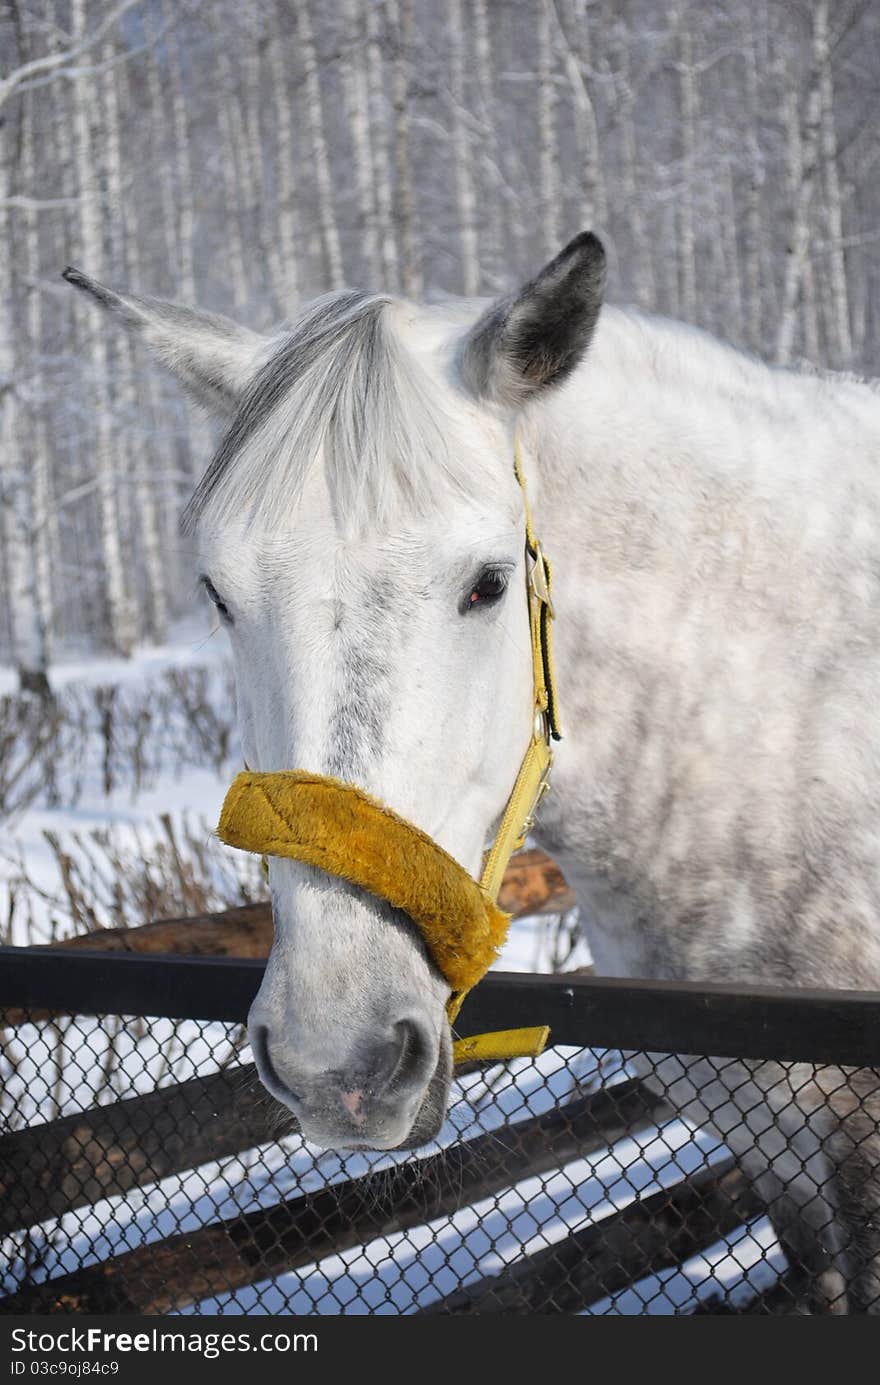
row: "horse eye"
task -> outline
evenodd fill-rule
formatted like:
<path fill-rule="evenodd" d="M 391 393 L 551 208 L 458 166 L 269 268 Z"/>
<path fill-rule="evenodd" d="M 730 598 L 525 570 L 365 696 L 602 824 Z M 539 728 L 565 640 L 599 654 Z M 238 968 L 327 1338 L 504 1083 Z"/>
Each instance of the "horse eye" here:
<path fill-rule="evenodd" d="M 477 581 L 472 588 L 465 604 L 465 609 L 472 609 L 479 606 L 483 607 L 495 604 L 504 596 L 508 583 L 507 573 L 497 569 L 485 569 L 480 575 Z"/>
<path fill-rule="evenodd" d="M 201 581 L 204 588 L 209 598 L 216 608 L 222 620 L 228 624 L 232 624 L 232 618 L 228 608 L 218 593 L 210 579 L 206 576 L 202 576 Z"/>

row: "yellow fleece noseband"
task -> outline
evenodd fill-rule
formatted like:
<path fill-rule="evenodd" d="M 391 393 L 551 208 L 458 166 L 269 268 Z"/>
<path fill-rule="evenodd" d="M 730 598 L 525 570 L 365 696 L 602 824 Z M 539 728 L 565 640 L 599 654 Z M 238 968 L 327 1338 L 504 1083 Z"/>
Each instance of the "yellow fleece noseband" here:
<path fill-rule="evenodd" d="M 515 474 L 523 492 L 526 522 L 527 591 L 533 664 L 534 716 L 531 738 L 479 882 L 425 833 L 356 786 L 301 770 L 265 773 L 244 770 L 229 787 L 217 832 L 225 843 L 249 851 L 296 859 L 353 883 L 406 912 L 420 931 L 431 957 L 453 991 L 446 1010 L 452 1024 L 468 991 L 481 979 L 496 958 L 507 932 L 509 917 L 495 903 L 510 856 L 522 846 L 548 782 L 552 759 L 551 738 L 559 739 L 550 627 L 553 615 L 550 565 L 535 538 L 518 449 L 515 454 Z M 455 1062 L 538 1055 L 546 1043 L 550 1031 L 544 1026 L 480 1035 L 455 1041 Z"/>

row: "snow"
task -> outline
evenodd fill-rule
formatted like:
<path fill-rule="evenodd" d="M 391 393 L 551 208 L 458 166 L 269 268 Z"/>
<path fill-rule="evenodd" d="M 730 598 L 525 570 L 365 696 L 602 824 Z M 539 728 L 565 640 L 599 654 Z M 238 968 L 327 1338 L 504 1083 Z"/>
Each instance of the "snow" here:
<path fill-rule="evenodd" d="M 85 651 L 75 657 L 71 654 L 52 664 L 50 675 L 51 687 L 56 691 L 74 684 L 89 686 L 114 685 L 122 687 L 139 684 L 167 668 L 223 663 L 227 657 L 226 643 L 217 629 L 198 616 L 194 615 L 174 623 L 167 642 L 159 645 L 138 645 L 129 659 L 110 655 L 98 656 Z M 0 697 L 15 694 L 18 687 L 18 674 L 12 666 L 0 664 Z"/>
<path fill-rule="evenodd" d="M 491 1198 L 403 1234 L 384 1236 L 315 1264 L 187 1307 L 182 1313 L 409 1313 L 476 1279 L 499 1273 L 507 1263 L 555 1242 L 725 1156 L 724 1147 L 683 1120 L 673 1121 L 546 1175 L 523 1179 Z M 44 1254 L 33 1278 L 52 1276 L 144 1243 L 302 1194 L 397 1162 L 394 1155 L 337 1154 L 317 1150 L 295 1135 L 65 1215 L 30 1232 L 30 1245 L 41 1244 Z M 110 1065 L 111 1079 L 99 1100 L 115 1100 L 154 1089 L 154 1085 L 213 1071 L 234 1052 L 234 1026 L 150 1020 L 145 1034 L 133 1022 L 80 1019 L 53 1031 L 49 1025 L 20 1026 L 4 1050 L 8 1094 L 18 1101 L 17 1124 L 91 1106 L 97 1072 Z M 462 1078 L 443 1131 L 425 1154 L 490 1130 L 502 1133 L 508 1123 L 550 1109 L 599 1084 L 617 1081 L 628 1074 L 621 1055 L 553 1048 L 535 1062 L 521 1060 L 495 1072 Z M 76 808 L 34 805 L 14 825 L 31 874 L 48 884 L 53 865 L 42 830 L 61 832 L 113 823 L 115 830 L 149 833 L 160 811 L 189 812 L 215 821 L 228 779 L 212 769 L 174 766 L 135 798 L 127 787 L 105 796 L 97 766 L 90 767 Z M 666 1314 L 722 1292 L 735 1302 L 772 1284 L 783 1262 L 768 1222 L 763 1220 L 741 1230 L 680 1267 L 592 1305 L 587 1312 Z M 167 647 L 139 650 L 131 661 L 83 661 L 52 670 L 55 687 L 116 681 L 132 688 L 170 668 L 203 663 L 222 668 L 223 645 L 190 628 Z M 515 920 L 498 965 L 508 970 L 551 971 L 553 920 Z M 22 1236 L 10 1240 L 4 1290 L 14 1284 Z M 581 965 L 589 958 L 580 942 L 566 965 Z M 235 1051 L 234 1062 L 249 1062 L 249 1051 Z"/>

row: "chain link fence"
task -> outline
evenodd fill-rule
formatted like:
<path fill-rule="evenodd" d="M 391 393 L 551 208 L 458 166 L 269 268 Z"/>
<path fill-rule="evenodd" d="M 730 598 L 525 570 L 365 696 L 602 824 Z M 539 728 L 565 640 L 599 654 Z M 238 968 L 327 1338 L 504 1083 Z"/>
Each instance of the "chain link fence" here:
<path fill-rule="evenodd" d="M 541 1056 L 466 1073 L 456 1080 L 448 1120 L 437 1142 L 416 1156 L 326 1152 L 309 1145 L 257 1081 L 242 1025 L 232 1021 L 50 1014 L 34 1007 L 7 1012 L 2 1037 L 0 1169 L 1 1311 L 10 1313 L 629 1314 L 880 1311 L 880 1292 L 871 1269 L 871 1223 L 880 1171 L 880 1071 L 804 1061 L 683 1057 L 566 1044 Z"/>

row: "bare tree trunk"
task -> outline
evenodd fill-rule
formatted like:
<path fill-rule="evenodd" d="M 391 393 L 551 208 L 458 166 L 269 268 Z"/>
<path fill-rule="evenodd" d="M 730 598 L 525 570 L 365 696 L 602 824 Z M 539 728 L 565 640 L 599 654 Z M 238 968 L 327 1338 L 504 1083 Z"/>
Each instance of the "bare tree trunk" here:
<path fill-rule="evenodd" d="M 243 8 L 244 52 L 239 64 L 241 76 L 232 86 L 232 116 L 242 161 L 245 202 L 245 233 L 252 256 L 256 254 L 259 271 L 255 286 L 261 302 L 269 301 L 273 285 L 270 272 L 271 254 L 277 240 L 268 207 L 263 201 L 263 138 L 261 115 L 264 103 L 264 88 L 261 57 L 262 47 L 261 6 Z"/>
<path fill-rule="evenodd" d="M 149 444 L 142 430 L 127 423 L 128 440 L 126 450 L 133 476 L 137 523 L 134 527 L 142 542 L 144 567 L 147 584 L 147 633 L 156 644 L 166 639 L 168 625 L 167 560 L 161 542 L 160 493 L 152 470 Z M 102 80 L 105 89 L 107 192 L 111 244 L 115 244 L 115 259 L 124 269 L 126 282 L 138 284 L 140 277 L 137 235 L 128 233 L 130 216 L 123 193 L 120 114 L 117 84 L 125 82 L 125 74 L 110 65 L 115 50 L 109 44 L 104 53 L 108 68 Z M 136 420 L 141 411 L 135 387 L 136 363 L 135 349 L 131 337 L 125 332 L 119 342 L 119 398 L 125 420 Z"/>
<path fill-rule="evenodd" d="M 395 220 L 393 211 L 392 161 L 390 147 L 389 109 L 387 104 L 379 3 L 373 3 L 367 7 L 367 61 L 369 108 L 373 141 L 373 160 L 377 225 L 382 271 L 378 284 L 390 292 L 398 291 L 400 282 Z"/>
<path fill-rule="evenodd" d="M 193 305 L 196 301 L 194 254 L 193 168 L 179 47 L 174 30 L 174 13 L 169 0 L 160 0 L 160 14 L 165 31 L 168 56 L 168 91 L 174 142 L 174 162 L 176 175 L 175 224 L 176 258 L 182 300 Z"/>
<path fill-rule="evenodd" d="M 168 292 L 174 292 L 177 281 L 178 257 L 178 220 L 174 182 L 174 167 L 167 148 L 167 133 L 166 118 L 167 106 L 157 48 L 159 32 L 159 15 L 148 7 L 145 13 L 145 30 L 147 39 L 146 66 L 147 91 L 151 113 L 150 117 L 155 141 L 163 144 L 162 154 L 156 161 L 157 168 L 154 185 L 158 201 L 159 215 L 152 234 L 161 238 L 161 247 L 157 262 L 164 266 Z"/>
<path fill-rule="evenodd" d="M 30 542 L 33 567 L 32 581 L 34 614 L 37 622 L 36 636 L 40 652 L 37 676 L 46 676 L 50 660 L 54 610 L 52 574 L 52 455 L 47 423 L 48 400 L 44 396 L 40 359 L 43 339 L 42 296 L 38 287 L 41 270 L 40 258 L 39 213 L 32 206 L 24 212 L 25 238 L 25 270 L 27 281 L 27 333 L 30 363 L 30 401 L 28 429 L 32 485 Z M 37 187 L 35 152 L 38 138 L 34 92 L 26 104 L 22 160 L 22 185 L 30 191 Z"/>
<path fill-rule="evenodd" d="M 257 232 L 255 219 L 258 203 L 255 172 L 259 152 L 252 148 L 244 102 L 228 52 L 226 35 L 219 26 L 215 36 L 215 49 L 219 80 L 220 102 L 220 126 L 230 162 L 234 189 L 233 200 L 229 205 L 232 216 L 238 223 L 238 237 L 241 244 L 241 277 L 236 275 L 237 306 L 242 306 L 249 301 L 255 270 L 262 276 L 267 256 L 262 234 Z"/>
<path fill-rule="evenodd" d="M 345 0 L 342 16 L 345 30 L 343 42 L 342 81 L 347 120 L 352 144 L 354 179 L 358 217 L 359 247 L 368 281 L 377 287 L 382 279 L 379 252 L 369 97 L 365 62 L 366 46 L 364 9 L 357 0 Z"/>
<path fill-rule="evenodd" d="M 317 212 L 328 287 L 332 289 L 342 288 L 344 281 L 341 246 L 334 207 L 328 148 L 324 126 L 317 58 L 307 0 L 296 0 L 297 33 L 303 65 L 308 129 L 317 187 Z"/>
<path fill-rule="evenodd" d="M 748 29 L 744 42 L 746 143 L 747 189 L 743 231 L 745 283 L 745 332 L 747 345 L 754 351 L 760 351 L 764 342 L 764 329 L 762 255 L 762 199 L 764 183 L 764 165 L 758 138 L 758 124 L 760 109 L 760 85 L 758 61 L 758 42 L 753 11 L 750 7 Z"/>
<path fill-rule="evenodd" d="M 866 256 L 862 247 L 849 255 L 849 267 L 854 289 L 851 302 L 851 313 L 853 352 L 854 359 L 862 360 L 877 335 L 873 327 L 875 321 L 873 307 L 880 296 L 876 287 L 880 279 L 874 267 L 877 260 L 870 254 Z M 843 193 L 850 210 L 852 223 L 856 225 L 863 224 L 867 209 L 863 204 L 870 199 L 870 190 L 865 197 L 866 190 L 859 184 L 848 183 Z"/>
<path fill-rule="evenodd" d="M 818 361 L 821 356 L 818 302 L 815 271 L 811 258 L 807 256 L 804 261 L 802 273 L 802 294 L 804 337 L 804 351 L 807 359 L 814 362 Z"/>
<path fill-rule="evenodd" d="M 732 170 L 729 161 L 720 175 L 721 181 L 716 197 L 718 227 L 717 240 L 722 252 L 720 259 L 721 282 L 716 287 L 716 300 L 719 286 L 722 296 L 719 305 L 718 323 L 720 330 L 738 344 L 743 344 L 744 332 L 744 320 L 742 282 L 739 259 L 739 249 L 736 232 L 737 222 L 737 212 Z"/>
<path fill-rule="evenodd" d="M 652 262 L 639 183 L 636 134 L 633 115 L 635 102 L 630 73 L 630 34 L 625 18 L 621 12 L 613 27 L 611 41 L 615 74 L 614 83 L 620 132 L 621 154 L 619 170 L 620 212 L 629 225 L 633 254 L 633 282 L 636 301 L 642 308 L 652 309 L 656 295 Z M 665 259 L 672 258 L 668 251 Z"/>
<path fill-rule="evenodd" d="M 181 301 L 193 305 L 198 301 L 195 268 L 195 250 L 197 230 L 194 208 L 194 172 L 179 45 L 173 32 L 175 15 L 170 0 L 161 0 L 160 13 L 167 37 L 168 63 L 168 86 L 174 143 L 174 158 L 176 177 L 176 262 Z M 184 416 L 187 453 L 187 469 L 191 477 L 197 477 L 211 455 L 211 435 L 206 421 L 197 410 L 187 408 Z M 239 269 L 240 280 L 244 278 L 243 260 Z M 243 248 L 239 247 L 239 253 L 243 256 Z"/>
<path fill-rule="evenodd" d="M 560 249 L 562 213 L 556 121 L 555 57 L 553 47 L 553 20 L 555 13 L 550 0 L 539 0 L 536 10 L 538 81 L 538 141 L 540 212 L 543 228 L 544 253 L 549 257 Z"/>
<path fill-rule="evenodd" d="M 789 162 L 788 177 L 789 200 L 792 206 L 797 206 L 804 179 L 804 142 L 801 129 L 798 96 L 792 72 L 788 70 L 785 86 L 786 93 L 783 104 Z M 805 253 L 801 269 L 799 290 L 804 353 L 809 359 L 817 360 L 820 352 L 818 310 L 813 269 L 809 255 Z"/>
<path fill-rule="evenodd" d="M 563 47 L 563 60 L 574 106 L 583 160 L 579 224 L 584 228 L 605 224 L 607 217 L 607 198 L 602 170 L 597 119 L 590 88 L 590 39 L 586 0 L 571 0 L 569 25 L 563 24 L 560 12 L 561 0 L 551 0 L 556 21 L 556 30 Z"/>
<path fill-rule="evenodd" d="M 812 291 L 812 276 L 807 274 L 810 228 L 810 209 L 816 174 L 821 114 L 820 63 L 817 59 L 822 50 L 823 35 L 827 35 L 827 0 L 816 0 L 813 22 L 813 52 L 802 133 L 794 83 L 790 73 L 784 84 L 785 98 L 785 123 L 788 137 L 789 185 L 792 208 L 792 220 L 775 353 L 778 364 L 787 364 L 792 358 L 798 321 L 798 301 L 804 291 L 805 339 L 813 335 L 812 317 L 815 301 Z"/>
<path fill-rule="evenodd" d="M 481 260 L 487 284 L 494 292 L 504 287 L 503 259 L 504 249 L 502 214 L 504 203 L 503 181 L 497 135 L 492 34 L 489 18 L 487 0 L 473 0 L 474 44 L 476 85 L 481 146 L 481 167 L 485 170 L 488 192 L 486 213 L 482 239 Z"/>
<path fill-rule="evenodd" d="M 697 178 L 697 131 L 698 111 L 693 37 L 690 25 L 690 16 L 677 11 L 676 18 L 679 77 L 679 102 L 682 149 L 682 175 L 683 187 L 679 203 L 679 252 L 681 312 L 687 321 L 693 323 L 697 321 L 695 198 Z"/>
<path fill-rule="evenodd" d="M 401 289 L 407 297 L 419 299 L 423 289 L 419 252 L 416 244 L 415 207 L 410 142 L 409 82 L 413 52 L 413 0 L 385 0 L 394 35 L 392 82 L 394 117 L 394 158 L 396 177 L 396 214 L 401 252 Z"/>
<path fill-rule="evenodd" d="M 677 222 L 675 202 L 670 201 L 661 213 L 662 243 L 669 248 L 668 253 L 661 254 L 658 270 L 660 277 L 659 287 L 664 295 L 665 311 L 672 317 L 679 317 L 679 290 L 678 259 L 672 248 L 676 244 Z"/>
<path fill-rule="evenodd" d="M 34 149 L 33 135 L 27 117 L 33 111 L 22 104 L 20 92 L 17 98 L 8 97 L 0 117 L 0 523 L 5 561 L 5 575 L 9 618 L 12 659 L 18 673 L 21 688 L 44 693 L 48 692 L 46 631 L 40 613 L 33 551 L 34 515 L 28 457 L 33 457 L 31 431 L 25 427 L 20 360 L 15 338 L 20 322 L 13 266 L 18 245 L 13 235 L 13 214 L 6 203 L 24 177 L 26 194 L 31 192 Z M 16 13 L 16 39 L 20 63 L 26 62 L 20 18 Z M 29 226 L 25 225 L 25 254 L 30 260 L 36 252 Z M 38 350 L 38 340 L 30 330 L 30 355 L 32 362 Z M 26 326 L 34 327 L 28 314 Z"/>
<path fill-rule="evenodd" d="M 471 143 L 467 124 L 465 70 L 465 38 L 462 0 L 449 0 L 449 45 L 452 139 L 452 151 L 461 248 L 462 291 L 466 297 L 477 295 L 480 287 L 480 264 L 477 224 L 476 197 L 473 174 Z"/>
<path fill-rule="evenodd" d="M 852 364 L 853 344 L 844 246 L 843 207 L 838 168 L 838 153 L 834 106 L 834 90 L 830 48 L 827 30 L 827 6 L 819 5 L 816 12 L 816 22 L 822 26 L 819 33 L 817 57 L 820 76 L 821 120 L 821 143 L 825 193 L 824 205 L 828 242 L 829 273 L 822 278 L 826 288 L 826 318 L 834 364 L 840 367 Z"/>
<path fill-rule="evenodd" d="M 95 419 L 95 470 L 98 486 L 100 537 L 108 612 L 110 640 L 115 651 L 126 656 L 131 653 L 136 637 L 135 612 L 129 595 L 120 539 L 116 474 L 105 326 L 89 305 L 83 305 L 83 336 L 87 345 L 94 385 Z M 79 193 L 80 249 L 84 263 L 92 275 L 100 277 L 104 258 L 99 196 L 96 174 L 97 160 L 92 138 L 91 123 L 95 110 L 91 74 L 79 71 L 73 81 L 73 111 L 74 153 Z M 81 40 L 85 32 L 86 0 L 71 0 L 71 16 L 74 41 Z"/>
<path fill-rule="evenodd" d="M 58 81 L 50 85 L 49 131 L 53 155 L 52 161 L 58 194 L 63 199 L 72 198 L 76 192 L 71 123 L 71 87 L 68 81 Z M 54 478 L 56 494 L 63 489 L 67 477 L 83 469 L 80 462 L 82 446 L 77 430 L 64 430 L 58 426 L 57 403 L 49 417 L 52 435 L 49 486 Z M 69 628 L 64 604 L 69 602 L 68 583 L 63 580 L 62 571 L 63 550 L 60 511 L 56 501 L 47 505 L 47 541 L 49 562 L 54 579 L 55 630 Z M 64 294 L 50 306 L 45 304 L 41 310 L 47 314 L 49 330 L 57 339 L 75 342 L 77 330 L 78 295 Z M 73 206 L 62 206 L 52 218 L 54 233 L 50 254 L 54 265 L 65 265 L 77 235 L 78 215 Z"/>
<path fill-rule="evenodd" d="M 276 30 L 269 41 L 268 56 L 272 82 L 272 95 L 275 124 L 277 159 L 278 223 L 277 254 L 275 260 L 274 285 L 275 295 L 283 311 L 287 303 L 297 301 L 300 291 L 297 246 L 296 215 L 296 185 L 293 156 L 293 124 L 290 95 L 291 79 L 284 36 L 277 26 L 278 18 L 276 15 Z"/>
<path fill-rule="evenodd" d="M 9 252 L 11 215 L 6 209 L 5 200 L 8 195 L 10 154 L 0 132 L 0 244 L 4 248 L 0 258 L 0 509 L 5 555 L 12 657 L 22 688 L 44 686 L 46 674 L 45 645 L 41 637 L 39 614 L 35 597 L 30 536 L 33 525 L 27 477 L 23 468 L 22 429 L 23 412 L 20 399 L 20 382 L 13 343 L 14 307 L 12 256 Z"/>

